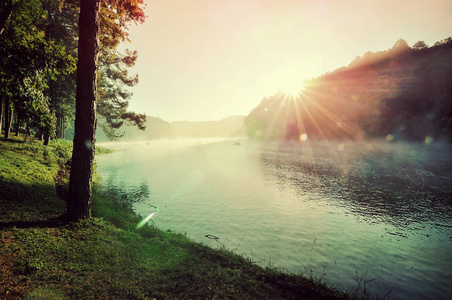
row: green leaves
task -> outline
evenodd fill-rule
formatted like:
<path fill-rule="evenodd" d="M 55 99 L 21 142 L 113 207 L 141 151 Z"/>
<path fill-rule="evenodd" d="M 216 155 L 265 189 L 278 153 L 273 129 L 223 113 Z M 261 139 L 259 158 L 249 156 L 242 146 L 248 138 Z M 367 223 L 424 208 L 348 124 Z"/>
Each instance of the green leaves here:
<path fill-rule="evenodd" d="M 0 94 L 9 97 L 15 112 L 31 126 L 42 127 L 53 133 L 57 116 L 59 126 L 67 126 L 74 120 L 75 102 L 75 76 L 78 42 L 78 26 L 79 0 L 7 0 L 0 3 L 0 58 Z M 105 117 L 106 122 L 101 127 L 115 135 L 115 129 L 126 123 L 136 124 L 143 129 L 144 117 L 127 111 L 128 104 L 131 94 L 125 88 L 138 84 L 138 75 L 129 75 L 127 69 L 135 64 L 138 53 L 126 50 L 123 54 L 117 52 L 118 43 L 128 40 L 127 24 L 131 22 L 140 23 L 144 22 L 145 17 L 143 9 L 145 5 L 143 0 L 103 0 L 100 13 L 101 29 L 101 50 L 98 88 L 99 94 L 99 114 Z"/>
<path fill-rule="evenodd" d="M 65 45 L 49 39 L 46 35 L 46 31 L 49 20 L 49 12 L 45 10 L 41 1 L 35 0 L 28 1 L 16 1 L 10 17 L 0 38 L 0 56 L 3 58 L 0 63 L 0 93 L 10 96 L 19 119 L 24 120 L 31 126 L 43 128 L 50 132 L 54 132 L 55 118 L 50 110 L 50 102 L 47 93 L 50 80 L 56 80 L 58 75 L 74 73 L 75 69 L 75 61 L 72 55 L 67 53 Z"/>

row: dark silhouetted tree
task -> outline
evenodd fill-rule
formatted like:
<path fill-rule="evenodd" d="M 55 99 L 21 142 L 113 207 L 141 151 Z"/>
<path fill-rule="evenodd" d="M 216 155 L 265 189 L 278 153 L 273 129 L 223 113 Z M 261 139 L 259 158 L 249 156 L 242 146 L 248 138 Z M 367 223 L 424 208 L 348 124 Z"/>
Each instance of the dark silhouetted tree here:
<path fill-rule="evenodd" d="M 67 212 L 69 221 L 74 221 L 91 217 L 91 204 L 92 182 L 95 142 L 96 118 L 97 82 L 97 76 L 99 45 L 99 14 L 100 0 L 80 0 L 79 34 L 77 76 L 76 101 L 76 109 L 75 132 L 69 188 L 69 194 L 67 206 Z"/>
<path fill-rule="evenodd" d="M 417 42 L 413 45 L 413 50 L 420 51 L 418 50 L 422 50 L 429 47 L 427 45 L 424 41 L 419 41 Z"/>

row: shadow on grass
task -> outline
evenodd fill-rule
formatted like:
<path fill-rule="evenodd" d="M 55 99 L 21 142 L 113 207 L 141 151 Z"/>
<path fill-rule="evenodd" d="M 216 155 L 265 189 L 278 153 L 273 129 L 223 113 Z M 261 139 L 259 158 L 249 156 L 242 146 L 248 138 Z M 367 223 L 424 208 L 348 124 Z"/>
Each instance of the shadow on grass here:
<path fill-rule="evenodd" d="M 14 227 L 22 228 L 41 227 L 55 227 L 65 225 L 65 216 L 66 206 L 65 202 L 58 197 L 56 192 L 55 185 L 49 184 L 26 184 L 15 181 L 4 181 L 0 176 L 0 229 Z"/>
<path fill-rule="evenodd" d="M 16 228 L 50 228 L 61 227 L 67 224 L 68 224 L 66 214 L 53 218 L 50 218 L 46 220 L 38 221 L 20 221 L 4 222 L 0 222 L 0 229 L 11 228 L 15 227 Z"/>

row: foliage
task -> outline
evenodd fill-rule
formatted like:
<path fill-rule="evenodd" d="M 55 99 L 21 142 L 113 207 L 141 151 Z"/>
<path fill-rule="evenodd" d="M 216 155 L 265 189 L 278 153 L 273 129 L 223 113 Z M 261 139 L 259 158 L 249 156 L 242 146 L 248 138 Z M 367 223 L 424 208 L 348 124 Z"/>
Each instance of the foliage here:
<path fill-rule="evenodd" d="M 66 53 L 75 59 L 77 58 L 78 38 L 78 14 L 79 10 L 77 1 L 45 0 L 44 5 L 46 12 L 46 17 L 45 22 L 42 27 L 45 32 L 46 39 L 65 47 Z M 58 74 L 48 82 L 49 88 L 44 92 L 49 98 L 49 107 L 57 122 L 57 137 L 60 138 L 64 137 L 64 129 L 69 127 L 74 120 L 75 116 L 75 84 L 76 72 L 62 73 Z"/>
<path fill-rule="evenodd" d="M 31 78 L 26 78 L 22 88 L 14 103 L 19 120 L 25 120 L 27 127 L 44 128 L 45 132 L 52 133 L 55 129 L 55 119 L 49 108 L 48 98 L 42 93 L 42 89 L 36 88 L 36 83 L 29 79 Z M 38 79 L 41 76 L 37 75 Z"/>
<path fill-rule="evenodd" d="M 121 42 L 128 41 L 128 24 L 132 22 L 137 23 L 143 23 L 145 19 L 144 10 L 144 2 L 140 0 L 116 1 L 118 0 L 107 0 L 102 3 L 100 15 L 101 29 L 100 41 L 101 45 L 99 60 L 100 64 L 99 73 L 98 92 L 99 96 L 98 105 L 98 112 L 102 117 L 99 122 L 99 126 L 110 139 L 115 139 L 122 136 L 117 130 L 124 124 L 132 124 L 137 126 L 141 130 L 145 129 L 146 116 L 127 111 L 128 103 L 131 97 L 131 93 L 127 92 L 123 87 L 132 87 L 138 83 L 138 76 L 129 76 L 127 69 L 133 66 L 137 59 L 137 51 L 132 52 L 126 49 L 125 54 L 119 53 L 116 49 Z"/>
<path fill-rule="evenodd" d="M 132 53 L 126 50 L 126 55 L 121 55 L 115 51 L 111 51 L 107 55 L 106 51 L 102 51 L 103 55 L 100 56 L 100 70 L 99 91 L 98 112 L 103 117 L 99 125 L 110 139 L 114 139 L 121 136 L 114 130 L 121 127 L 124 123 L 137 125 L 143 131 L 145 128 L 144 124 L 146 120 L 146 116 L 127 111 L 128 104 L 131 94 L 123 89 L 123 85 L 131 87 L 138 83 L 138 76 L 132 77 L 128 76 L 127 68 L 135 64 L 137 57 L 136 51 Z"/>
<path fill-rule="evenodd" d="M 78 54 L 78 24 L 79 2 L 74 0 L 65 1 L 61 0 L 9 0 L 0 5 L 0 24 L 4 24 L 0 38 L 0 56 L 4 59 L 0 60 L 0 94 L 10 98 L 11 108 L 20 115 L 18 122 L 42 129 L 51 135 L 57 130 L 57 137 L 64 137 L 64 129 L 74 122 L 75 106 L 75 64 Z M 100 127 L 104 129 L 111 138 L 118 137 L 117 129 L 125 123 L 136 125 L 143 130 L 146 116 L 127 111 L 127 107 L 131 94 L 124 89 L 138 83 L 138 76 L 129 76 L 127 69 L 134 65 L 137 58 L 137 52 L 127 51 L 123 54 L 118 53 L 116 49 L 121 42 L 128 41 L 128 23 L 141 23 L 145 20 L 143 0 L 103 0 L 101 11 L 101 51 L 99 77 L 99 114 L 104 117 Z M 22 93 L 31 85 L 35 88 L 33 93 Z M 11 7 L 11 14 L 7 13 Z"/>
<path fill-rule="evenodd" d="M 48 15 L 41 1 L 32 0 L 30 1 L 16 1 L 12 13 L 5 26 L 5 30 L 0 37 L 0 56 L 3 58 L 0 63 L 0 94 L 12 98 L 11 105 L 18 112 L 20 121 L 26 119 L 26 124 L 42 128 L 49 133 L 53 133 L 55 124 L 54 117 L 50 112 L 49 101 L 45 93 L 49 87 L 48 82 L 55 79 L 60 75 L 71 74 L 75 69 L 75 61 L 71 55 L 66 52 L 65 46 L 46 39 L 46 34 L 44 28 Z"/>

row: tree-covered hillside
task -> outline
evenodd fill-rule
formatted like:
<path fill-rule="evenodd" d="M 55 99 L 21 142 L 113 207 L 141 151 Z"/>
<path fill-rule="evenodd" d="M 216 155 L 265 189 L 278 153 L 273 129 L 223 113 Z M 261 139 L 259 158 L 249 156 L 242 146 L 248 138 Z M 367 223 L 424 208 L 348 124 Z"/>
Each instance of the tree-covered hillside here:
<path fill-rule="evenodd" d="M 135 126 L 133 126 L 130 124 L 126 124 L 116 131 L 117 136 L 120 136 L 119 141 L 139 141 L 161 139 L 166 139 L 172 137 L 172 129 L 170 123 L 160 118 L 146 115 L 146 126 L 145 130 L 141 130 Z M 96 135 L 96 140 L 100 142 L 106 142 L 112 139 L 104 133 L 103 130 L 98 129 Z M 104 120 L 100 120 L 100 122 L 104 122 Z"/>
<path fill-rule="evenodd" d="M 352 61 L 347 67 L 343 67 L 307 82 L 297 97 L 290 97 L 279 92 L 271 97 L 265 98 L 245 119 L 248 137 L 270 139 L 278 138 L 293 139 L 321 138 L 326 139 L 359 139 L 373 137 L 399 138 L 422 141 L 436 139 L 452 139 L 452 38 L 447 38 L 430 47 L 419 41 L 412 48 L 403 40 L 399 40 L 391 49 L 374 53 L 368 52 Z"/>
<path fill-rule="evenodd" d="M 187 121 L 171 122 L 171 123 L 156 117 L 146 116 L 146 130 L 140 130 L 134 126 L 123 126 L 120 130 L 122 134 L 121 141 L 142 141 L 163 139 L 206 138 L 241 138 L 246 137 L 243 124 L 244 116 L 231 116 L 218 121 L 192 122 Z M 108 137 L 99 130 L 97 132 L 97 141 L 102 142 L 108 141 Z M 73 137 L 73 133 L 69 133 L 68 138 Z"/>

